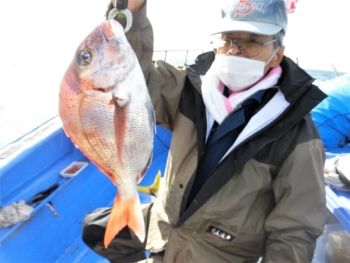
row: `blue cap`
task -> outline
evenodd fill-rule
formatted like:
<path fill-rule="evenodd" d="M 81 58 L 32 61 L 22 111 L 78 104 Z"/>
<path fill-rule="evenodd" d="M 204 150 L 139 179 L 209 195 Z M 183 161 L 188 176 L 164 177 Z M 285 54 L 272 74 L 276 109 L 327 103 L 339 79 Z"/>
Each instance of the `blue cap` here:
<path fill-rule="evenodd" d="M 288 21 L 286 8 L 284 0 L 230 0 L 224 2 L 222 9 L 222 19 L 218 26 L 216 31 L 213 34 L 232 32 L 244 32 L 261 35 L 273 35 L 282 30 L 285 36 Z"/>

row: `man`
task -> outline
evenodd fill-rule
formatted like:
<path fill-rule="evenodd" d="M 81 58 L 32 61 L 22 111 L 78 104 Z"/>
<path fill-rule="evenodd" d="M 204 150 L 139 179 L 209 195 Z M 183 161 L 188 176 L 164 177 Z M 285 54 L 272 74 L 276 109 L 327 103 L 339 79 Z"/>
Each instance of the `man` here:
<path fill-rule="evenodd" d="M 216 262 L 257 262 L 261 256 L 264 262 L 311 262 L 317 237 L 322 234 L 326 218 L 326 212 L 323 171 L 324 157 L 323 146 L 309 113 L 326 96 L 312 84 L 314 80 L 289 59 L 283 56 L 284 48 L 281 44 L 288 24 L 284 0 L 260 0 L 230 1 L 223 8 L 223 19 L 216 32 L 219 40 L 212 42 L 217 53 L 211 52 L 200 55 L 194 64 L 181 71 L 162 61 L 151 63 L 153 48 L 152 28 L 146 17 L 146 5 L 141 1 L 129 1 L 129 7 L 134 14 L 133 28 L 126 34 L 139 59 L 145 75 L 155 110 L 158 124 L 173 131 L 172 139 L 164 181 L 156 201 L 144 208 L 147 236 L 145 243 L 141 243 L 127 227 L 119 233 L 107 249 L 103 248 L 102 241 L 110 209 L 100 209 L 86 216 L 82 238 L 96 252 L 114 262 L 135 262 L 144 258 L 144 250 L 148 250 L 151 254 L 147 262 Z"/>

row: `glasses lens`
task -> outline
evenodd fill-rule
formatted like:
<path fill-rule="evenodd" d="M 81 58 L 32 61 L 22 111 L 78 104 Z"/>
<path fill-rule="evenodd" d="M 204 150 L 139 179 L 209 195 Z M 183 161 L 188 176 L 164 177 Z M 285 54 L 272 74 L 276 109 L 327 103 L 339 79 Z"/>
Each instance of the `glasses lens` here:
<path fill-rule="evenodd" d="M 228 52 L 231 46 L 231 41 L 228 39 L 218 39 L 212 42 L 213 48 L 217 50 L 217 53 L 222 54 L 224 54 Z"/>
<path fill-rule="evenodd" d="M 249 57 L 256 56 L 260 53 L 261 45 L 261 43 L 254 39 L 239 39 L 239 42 L 242 48 L 241 49 L 241 50 L 245 55 Z"/>
<path fill-rule="evenodd" d="M 257 56 L 260 52 L 261 48 L 261 44 L 258 40 L 251 38 L 239 38 L 231 40 L 232 39 L 228 39 L 222 38 L 224 39 L 218 39 L 212 42 L 213 48 L 220 54 L 226 54 L 232 47 L 232 45 L 236 45 L 240 52 L 241 52 L 247 57 L 252 57 Z"/>

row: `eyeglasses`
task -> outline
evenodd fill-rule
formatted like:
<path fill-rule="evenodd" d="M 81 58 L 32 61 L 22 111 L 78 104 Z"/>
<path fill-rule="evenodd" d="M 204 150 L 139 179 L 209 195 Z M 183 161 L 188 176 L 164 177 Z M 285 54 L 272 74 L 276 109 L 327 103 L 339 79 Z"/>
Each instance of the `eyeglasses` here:
<path fill-rule="evenodd" d="M 233 39 L 227 38 L 219 38 L 219 39 L 212 41 L 211 44 L 218 54 L 227 54 L 233 47 L 233 45 L 237 45 L 239 51 L 243 53 L 246 57 L 253 57 L 259 55 L 262 47 L 277 41 L 277 39 L 274 39 L 270 41 L 264 42 L 260 42 L 259 40 L 252 38 L 237 38 Z"/>

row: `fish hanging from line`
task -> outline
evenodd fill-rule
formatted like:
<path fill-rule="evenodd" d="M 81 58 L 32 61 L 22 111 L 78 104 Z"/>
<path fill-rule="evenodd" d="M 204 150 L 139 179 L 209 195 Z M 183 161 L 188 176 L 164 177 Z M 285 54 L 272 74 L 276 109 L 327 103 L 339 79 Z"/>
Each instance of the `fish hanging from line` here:
<path fill-rule="evenodd" d="M 59 113 L 63 123 L 63 128 L 72 141 L 117 187 L 117 193 L 105 233 L 104 246 L 107 247 L 116 234 L 127 225 L 139 238 L 142 243 L 145 238 L 145 226 L 137 190 L 137 185 L 146 172 L 151 162 L 153 149 L 153 138 L 155 131 L 155 120 L 153 108 L 142 71 L 136 56 L 125 36 L 124 30 L 120 24 L 113 19 L 101 23 L 87 36 L 77 49 L 75 56 L 64 76 L 61 84 L 59 98 Z"/>

